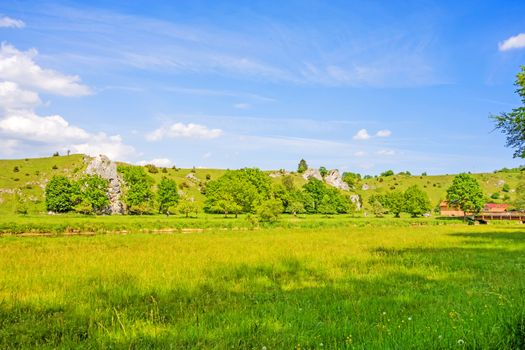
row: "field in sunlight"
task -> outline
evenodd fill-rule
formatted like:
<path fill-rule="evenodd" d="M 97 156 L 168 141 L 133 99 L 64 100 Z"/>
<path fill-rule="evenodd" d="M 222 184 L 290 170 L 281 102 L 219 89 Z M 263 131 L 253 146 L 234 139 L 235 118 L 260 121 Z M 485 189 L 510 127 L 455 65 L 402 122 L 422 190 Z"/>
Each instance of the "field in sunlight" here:
<path fill-rule="evenodd" d="M 245 349 L 402 348 L 519 348 L 525 345 L 525 230 L 519 226 L 474 226 L 452 225 L 444 226 L 371 227 L 340 227 L 317 229 L 270 228 L 253 231 L 211 230 L 200 233 L 149 234 L 143 233 L 61 237 L 0 237 L 0 348 L 38 347 L 133 348 L 241 348 Z"/>

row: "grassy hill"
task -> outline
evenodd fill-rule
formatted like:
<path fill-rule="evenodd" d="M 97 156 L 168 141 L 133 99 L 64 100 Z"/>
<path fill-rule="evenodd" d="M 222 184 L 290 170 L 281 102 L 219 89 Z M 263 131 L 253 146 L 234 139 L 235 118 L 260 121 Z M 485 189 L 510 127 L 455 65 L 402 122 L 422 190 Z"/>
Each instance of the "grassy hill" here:
<path fill-rule="evenodd" d="M 83 155 L 71 155 L 44 158 L 9 160 L 0 160 L 0 214 L 7 214 L 15 212 L 20 203 L 25 203 L 30 213 L 46 213 L 44 199 L 44 189 L 47 182 L 53 175 L 64 175 L 75 179 L 81 177 L 88 163 L 90 158 Z M 446 190 L 453 180 L 454 175 L 423 176 L 395 175 L 386 177 L 376 177 L 360 180 L 352 191 L 362 196 L 365 206 L 369 196 L 375 193 L 384 193 L 394 189 L 403 190 L 414 184 L 419 186 L 428 193 L 433 206 L 446 197 Z M 185 193 L 195 198 L 197 202 L 202 202 L 205 198 L 200 192 L 200 186 L 209 179 L 213 180 L 218 178 L 226 171 L 221 169 L 181 169 L 159 168 L 157 173 L 150 173 L 157 184 L 163 176 L 174 179 Z M 480 183 L 487 198 L 494 193 L 500 193 L 500 199 L 490 201 L 501 202 L 506 194 L 510 197 L 509 201 L 514 200 L 514 192 L 520 177 L 521 172 L 497 172 L 491 173 L 472 174 Z M 302 186 L 306 181 L 298 174 L 292 173 L 296 186 Z M 281 181 L 281 177 L 277 176 L 271 179 L 277 183 Z M 191 172 L 197 180 L 188 179 L 187 177 Z M 507 184 L 509 188 L 508 192 L 504 192 L 504 184 Z"/>

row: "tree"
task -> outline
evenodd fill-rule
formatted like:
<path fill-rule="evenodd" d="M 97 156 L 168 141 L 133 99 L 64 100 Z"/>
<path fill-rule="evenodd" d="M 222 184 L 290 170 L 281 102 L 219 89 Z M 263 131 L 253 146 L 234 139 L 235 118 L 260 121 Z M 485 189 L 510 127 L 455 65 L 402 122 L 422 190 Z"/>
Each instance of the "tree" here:
<path fill-rule="evenodd" d="M 128 212 L 132 214 L 144 214 L 151 213 L 154 209 L 154 202 L 155 198 L 151 187 L 153 183 L 153 179 L 145 172 L 143 167 L 127 166 L 122 166 L 117 169 L 123 174 L 123 178 L 126 184 L 126 190 L 124 194 L 124 203 L 126 204 Z"/>
<path fill-rule="evenodd" d="M 69 179 L 64 176 L 53 176 L 46 186 L 45 191 L 45 201 L 47 210 L 60 213 L 67 212 L 72 210 L 74 204 L 73 202 L 74 192 L 74 187 Z"/>
<path fill-rule="evenodd" d="M 195 201 L 194 202 L 194 198 L 183 198 L 178 204 L 176 208 L 179 213 L 185 215 L 186 218 L 188 218 L 190 214 L 195 213 L 193 214 L 197 215 L 199 211 L 199 207 Z"/>
<path fill-rule="evenodd" d="M 239 170 L 228 171 L 218 179 L 209 182 L 206 187 L 206 194 L 205 211 L 210 212 L 217 212 L 224 213 L 224 208 L 233 208 L 236 212 L 249 212 L 254 213 L 259 204 L 265 200 L 270 199 L 272 185 L 270 179 L 267 174 L 256 168 L 247 168 Z M 223 201 L 234 202 L 235 206 L 226 205 Z M 217 202 L 221 202 L 219 206 Z M 237 211 L 237 207 L 241 208 Z"/>
<path fill-rule="evenodd" d="M 234 214 L 237 218 L 238 213 L 242 212 L 242 208 L 229 193 L 223 192 L 225 193 L 221 193 L 221 197 L 215 199 L 212 205 L 209 209 L 210 212 L 219 213 L 223 213 L 225 218 L 230 214 Z"/>
<path fill-rule="evenodd" d="M 286 189 L 287 191 L 291 191 L 295 189 L 294 180 L 293 176 L 289 175 L 285 175 L 282 179 L 282 184 Z"/>
<path fill-rule="evenodd" d="M 279 216 L 283 210 L 282 202 L 277 199 L 269 199 L 260 204 L 257 209 L 257 215 L 261 222 L 272 222 L 277 221 Z"/>
<path fill-rule="evenodd" d="M 420 189 L 417 185 L 413 185 L 406 190 L 404 194 L 404 211 L 409 214 L 413 217 L 416 217 L 425 214 L 431 210 L 431 204 L 427 193 Z"/>
<path fill-rule="evenodd" d="M 322 198 L 318 206 L 318 212 L 325 215 L 325 216 L 329 216 L 337 213 L 337 211 L 336 206 L 331 197 L 327 194 L 325 194 Z"/>
<path fill-rule="evenodd" d="M 393 170 L 388 170 L 386 171 L 381 173 L 380 176 L 384 177 L 393 176 L 394 174 Z"/>
<path fill-rule="evenodd" d="M 382 196 L 378 194 L 373 194 L 375 195 L 370 196 L 368 200 L 368 202 L 371 207 L 372 212 L 373 212 L 376 217 L 382 217 L 384 213 L 385 210 L 382 203 Z"/>
<path fill-rule="evenodd" d="M 357 184 L 360 179 L 361 179 L 361 175 L 356 173 L 348 172 L 344 172 L 342 176 L 343 181 L 348 184 L 348 185 L 350 188 L 354 188 Z"/>
<path fill-rule="evenodd" d="M 447 190 L 447 200 L 450 205 L 459 207 L 464 212 L 465 218 L 467 212 L 477 213 L 483 208 L 484 202 L 484 196 L 481 188 L 477 180 L 469 174 L 463 173 L 458 175 L 454 178 L 451 186 Z"/>
<path fill-rule="evenodd" d="M 405 197 L 402 191 L 392 191 L 378 198 L 382 205 L 382 206 L 387 208 L 396 218 L 400 218 L 400 213 L 404 211 L 405 203 Z"/>
<path fill-rule="evenodd" d="M 298 173 L 302 173 L 308 169 L 308 167 L 307 162 L 303 159 L 301 159 L 298 165 L 298 169 L 297 171 Z"/>
<path fill-rule="evenodd" d="M 322 166 L 319 169 L 319 171 L 320 175 L 324 178 L 328 173 L 328 169 L 327 171 L 326 167 Z"/>
<path fill-rule="evenodd" d="M 179 196 L 176 183 L 174 180 L 163 177 L 158 185 L 157 192 L 157 196 L 159 208 L 159 213 L 168 213 L 170 208 L 176 206 L 179 200 Z"/>
<path fill-rule="evenodd" d="M 107 192 L 108 186 L 108 181 L 97 175 L 86 175 L 77 182 L 78 193 L 77 198 L 74 202 L 76 203 L 75 207 L 75 211 L 85 214 L 97 213 L 101 213 L 108 207 L 110 203 Z"/>
<path fill-rule="evenodd" d="M 516 92 L 521 97 L 522 106 L 515 108 L 509 113 L 504 112 L 499 115 L 491 115 L 491 118 L 494 120 L 496 129 L 498 129 L 506 135 L 506 146 L 516 149 L 513 155 L 514 159 L 518 157 L 525 158 L 525 66 L 521 66 L 521 70 L 517 75 L 515 85 L 517 87 Z"/>
<path fill-rule="evenodd" d="M 513 204 L 514 204 L 515 209 L 519 211 L 525 211 L 525 174 L 520 175 L 520 180 L 516 188 L 515 194 L 516 194 L 515 200 Z"/>

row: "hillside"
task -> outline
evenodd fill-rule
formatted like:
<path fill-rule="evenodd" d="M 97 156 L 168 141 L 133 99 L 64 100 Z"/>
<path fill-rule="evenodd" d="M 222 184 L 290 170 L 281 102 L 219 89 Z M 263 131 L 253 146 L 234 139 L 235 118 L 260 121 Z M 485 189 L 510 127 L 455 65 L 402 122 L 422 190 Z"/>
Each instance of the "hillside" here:
<path fill-rule="evenodd" d="M 45 213 L 44 190 L 46 184 L 53 175 L 64 175 L 74 179 L 80 177 L 88 164 L 90 158 L 83 155 L 71 155 L 44 158 L 9 160 L 0 160 L 0 214 L 7 214 L 15 212 L 20 202 L 25 203 L 30 213 Z M 377 193 L 384 193 L 395 189 L 404 190 L 412 185 L 418 185 L 427 192 L 433 206 L 446 197 L 446 190 L 453 180 L 454 175 L 422 176 L 395 175 L 384 177 L 374 177 L 360 180 L 351 192 L 361 195 L 365 206 L 370 195 Z M 199 189 L 201 184 L 205 183 L 207 179 L 217 179 L 226 171 L 219 169 L 183 169 L 159 168 L 157 173 L 150 173 L 156 184 L 164 176 L 175 180 L 179 186 L 185 184 L 182 190 L 198 202 L 202 202 L 204 198 Z M 514 198 L 516 187 L 520 177 L 520 172 L 496 172 L 488 173 L 474 174 L 475 178 L 479 181 L 487 198 L 494 193 L 500 193 L 500 199 L 490 201 L 501 202 L 506 194 L 511 202 Z M 306 182 L 300 174 L 292 173 L 296 186 L 300 186 Z M 281 182 L 281 176 L 271 178 L 276 183 Z M 504 192 L 504 184 L 508 184 L 508 192 Z"/>

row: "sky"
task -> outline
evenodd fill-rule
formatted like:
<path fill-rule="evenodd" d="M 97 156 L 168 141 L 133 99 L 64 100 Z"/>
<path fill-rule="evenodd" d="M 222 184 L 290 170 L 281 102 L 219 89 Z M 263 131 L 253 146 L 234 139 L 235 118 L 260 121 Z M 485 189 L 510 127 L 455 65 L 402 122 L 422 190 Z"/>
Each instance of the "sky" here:
<path fill-rule="evenodd" d="M 279 1 L 140 1 L 118 2 L 96 1 L 0 1 L 0 158 L 46 157 L 57 151 L 95 155 L 105 154 L 114 160 L 163 166 L 225 168 L 295 169 L 301 157 L 310 165 L 374 175 L 388 169 L 433 174 L 491 171 L 524 163 L 522 159 L 512 159 L 512 150 L 505 147 L 505 136 L 496 130 L 490 116 L 521 106 L 513 84 L 521 65 L 525 65 L 525 1 Z"/>

